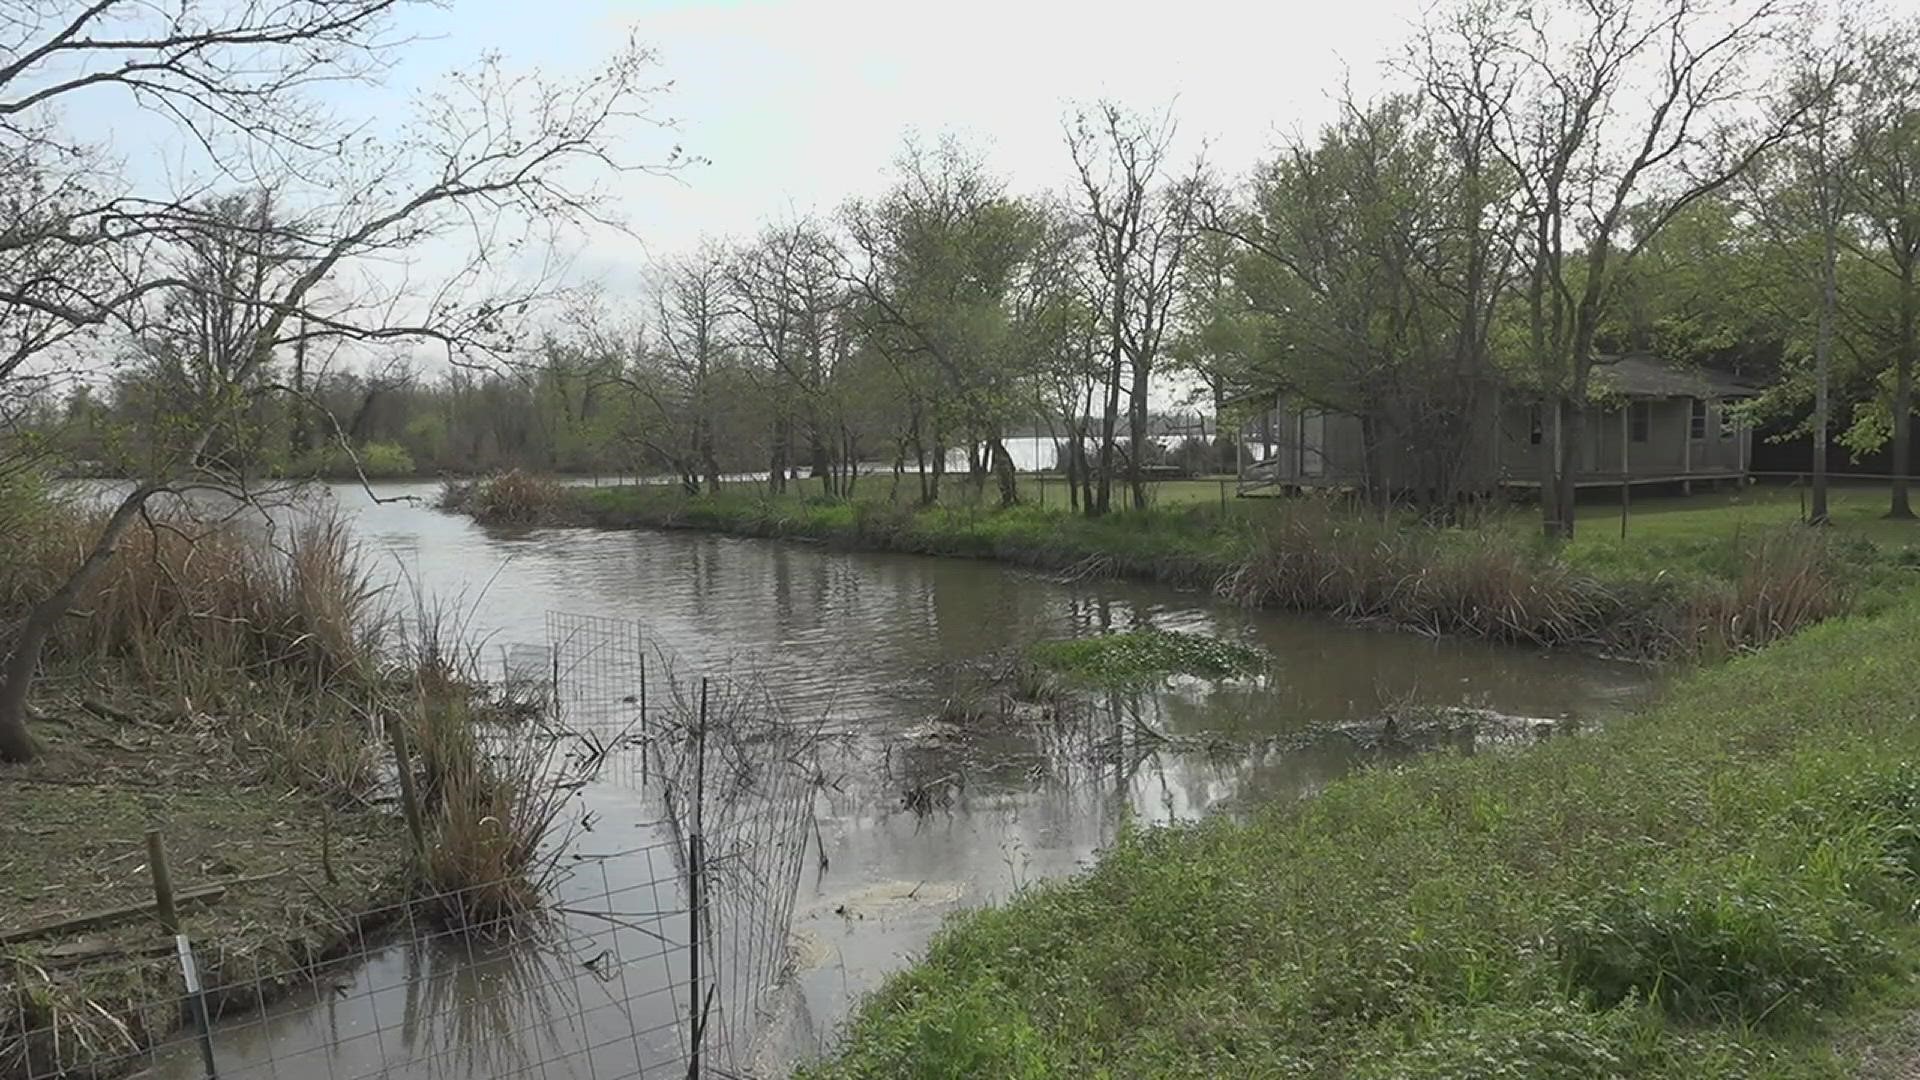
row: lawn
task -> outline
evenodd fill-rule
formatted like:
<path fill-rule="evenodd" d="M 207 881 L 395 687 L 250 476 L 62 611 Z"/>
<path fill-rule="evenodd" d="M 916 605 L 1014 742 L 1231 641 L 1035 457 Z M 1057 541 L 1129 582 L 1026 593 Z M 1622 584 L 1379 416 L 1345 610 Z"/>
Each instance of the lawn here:
<path fill-rule="evenodd" d="M 1721 538 L 1741 529 L 1802 522 L 1805 518 L 1805 487 L 1755 486 L 1735 491 L 1682 496 L 1637 497 L 1629 503 L 1626 543 Z M 1865 539 L 1890 550 L 1920 545 L 1920 521 L 1896 521 L 1885 518 L 1890 493 L 1885 485 L 1836 485 L 1829 495 L 1830 520 L 1837 534 Z M 1617 504 L 1582 504 L 1577 515 L 1577 544 L 1584 545 L 1620 544 L 1620 510 Z"/>

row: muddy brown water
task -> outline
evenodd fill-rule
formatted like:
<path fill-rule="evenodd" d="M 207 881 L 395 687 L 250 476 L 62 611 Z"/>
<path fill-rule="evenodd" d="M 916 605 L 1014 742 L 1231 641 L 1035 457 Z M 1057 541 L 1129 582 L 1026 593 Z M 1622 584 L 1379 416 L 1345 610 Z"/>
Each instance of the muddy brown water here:
<path fill-rule="evenodd" d="M 1087 866 L 1124 820 L 1164 822 L 1298 798 L 1357 768 L 1410 750 L 1378 739 L 1374 722 L 1389 705 L 1462 706 L 1580 724 L 1602 722 L 1648 696 L 1657 674 L 1634 664 L 1343 626 L 1318 618 L 1242 610 L 1203 595 L 1123 582 L 1068 582 L 987 562 L 829 551 L 815 546 L 688 533 L 489 529 L 431 509 L 432 485 L 381 484 L 377 495 L 426 500 L 376 503 L 354 485 L 333 486 L 311 497 L 347 512 L 384 580 L 458 603 L 490 656 L 539 655 L 552 612 L 638 621 L 649 646 L 671 654 L 680 673 L 751 674 L 794 715 L 825 719 L 824 784 L 816 792 L 785 949 L 789 969 L 764 1015 L 731 1018 L 741 1032 L 721 1066 L 776 1074 L 829 1046 L 854 1002 L 912 959 L 948 915 Z M 685 976 L 674 909 L 674 849 L 660 834 L 659 805 L 611 769 L 578 791 L 567 871 L 555 891 L 574 910 L 625 913 L 626 925 L 567 913 L 545 940 L 489 946 L 404 932 L 312 994 L 218 1024 L 213 1039 L 221 1077 L 383 1077 L 684 1075 Z M 1068 737 L 1033 719 L 975 729 L 938 719 L 943 701 L 1026 641 L 1141 626 L 1204 632 L 1260 646 L 1274 657 L 1268 676 L 1226 686 L 1185 679 L 1146 694 L 1099 701 L 1086 722 L 1107 731 Z M 183 1044 L 160 1056 L 156 1076 L 200 1076 L 198 1050 Z M 1471 751 L 1471 734 L 1443 741 Z"/>

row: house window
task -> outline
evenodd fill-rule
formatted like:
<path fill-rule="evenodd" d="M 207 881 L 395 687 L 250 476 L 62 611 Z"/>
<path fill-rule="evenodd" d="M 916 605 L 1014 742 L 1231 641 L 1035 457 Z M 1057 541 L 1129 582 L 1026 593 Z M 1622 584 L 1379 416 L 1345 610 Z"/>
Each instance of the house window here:
<path fill-rule="evenodd" d="M 1708 418 L 1708 406 L 1706 400 L 1694 398 L 1690 399 L 1691 407 L 1689 431 L 1690 438 L 1694 440 L 1702 440 L 1706 438 Z"/>
<path fill-rule="evenodd" d="M 1737 428 L 1736 417 L 1732 409 L 1722 402 L 1719 407 L 1719 436 L 1722 441 L 1733 439 Z"/>
<path fill-rule="evenodd" d="M 1540 445 L 1543 441 L 1544 424 L 1542 407 L 1537 404 L 1531 407 L 1530 418 L 1529 441 L 1531 445 Z"/>
<path fill-rule="evenodd" d="M 1630 436 L 1631 442 L 1644 443 L 1648 441 L 1651 425 L 1652 403 L 1647 401 L 1637 401 L 1630 404 L 1629 418 Z"/>

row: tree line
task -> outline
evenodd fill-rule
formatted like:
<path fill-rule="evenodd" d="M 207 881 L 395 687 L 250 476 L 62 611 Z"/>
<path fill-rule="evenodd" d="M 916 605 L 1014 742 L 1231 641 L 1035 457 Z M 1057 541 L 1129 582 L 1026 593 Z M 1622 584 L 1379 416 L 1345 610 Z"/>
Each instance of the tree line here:
<path fill-rule="evenodd" d="M 256 407 L 242 456 L 251 467 L 433 472 L 497 468 L 666 472 L 697 493 L 740 471 L 765 476 L 772 492 L 802 474 L 843 495 L 859 481 L 861 463 L 890 465 L 922 502 L 938 501 L 954 458 L 971 486 L 1019 498 L 1005 434 L 1041 416 L 1060 442 L 1074 505 L 1090 515 L 1145 501 L 1146 419 L 1169 374 L 1187 376 L 1226 417 L 1252 412 L 1272 395 L 1358 416 L 1378 492 L 1446 506 L 1458 500 L 1474 421 L 1494 389 L 1538 402 L 1551 446 L 1577 446 L 1604 394 L 1595 375 L 1609 355 L 1634 350 L 1726 368 L 1772 386 L 1753 416 L 1866 451 L 1890 443 L 1896 477 L 1907 474 L 1917 311 L 1915 265 L 1920 252 L 1920 69 L 1913 25 L 1763 3 L 1621 0 L 1593 3 L 1468 0 L 1438 8 L 1387 65 L 1386 89 L 1366 99 L 1343 93 L 1331 123 L 1282 142 L 1248 176 L 1224 177 L 1202 160 L 1176 160 L 1174 117 L 1098 102 L 1063 117 L 1061 186 L 1047 193 L 1015 194 L 975 148 L 954 137 L 906 144 L 886 190 L 668 259 L 640 296 L 577 299 L 508 354 L 425 378 L 418 363 L 307 365 L 302 347 L 265 357 L 251 378 L 293 391 Z M 117 381 L 39 404 L 43 423 L 66 424 L 71 454 L 98 462 L 114 432 L 149 429 L 169 339 L 148 336 Z M 1571 531 L 1574 468 L 1546 454 L 1540 479 L 1544 526 L 1558 536 Z M 1379 464 L 1392 449 L 1414 469 L 1388 489 Z M 1910 514 L 1905 480 L 1896 478 L 1891 512 Z"/>

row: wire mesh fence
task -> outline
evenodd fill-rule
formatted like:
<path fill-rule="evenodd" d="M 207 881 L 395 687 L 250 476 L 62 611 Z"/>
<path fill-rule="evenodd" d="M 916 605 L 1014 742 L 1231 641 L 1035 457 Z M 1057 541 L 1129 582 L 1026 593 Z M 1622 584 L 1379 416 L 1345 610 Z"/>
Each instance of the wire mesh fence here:
<path fill-rule="evenodd" d="M 343 1080 L 378 1077 L 744 1077 L 765 1075 L 776 1056 L 757 1040 L 788 987 L 790 929 L 818 778 L 811 728 L 784 718 L 771 694 L 749 679 L 680 676 L 668 658 L 648 650 L 636 623 L 556 614 L 550 616 L 544 668 L 552 705 L 542 730 L 552 767 L 543 780 L 580 794 L 573 830 L 552 845 L 547 905 L 533 920 L 474 926 L 461 913 L 484 909 L 457 892 L 421 893 L 371 911 L 341 912 L 328 928 L 287 927 L 315 941 L 283 948 L 269 926 L 226 940 L 171 910 L 219 896 L 199 881 L 164 897 L 156 874 L 156 904 L 115 914 L 121 930 L 107 947 L 64 925 L 40 941 L 1 938 L 0 1000 L 11 1006 L 0 1020 L 0 1080 L 123 1076 Z M 282 874 L 225 883 L 229 890 L 293 888 Z M 618 831 L 594 825 L 608 805 L 626 811 Z M 469 890 L 498 889 L 513 882 L 485 882 Z"/>

